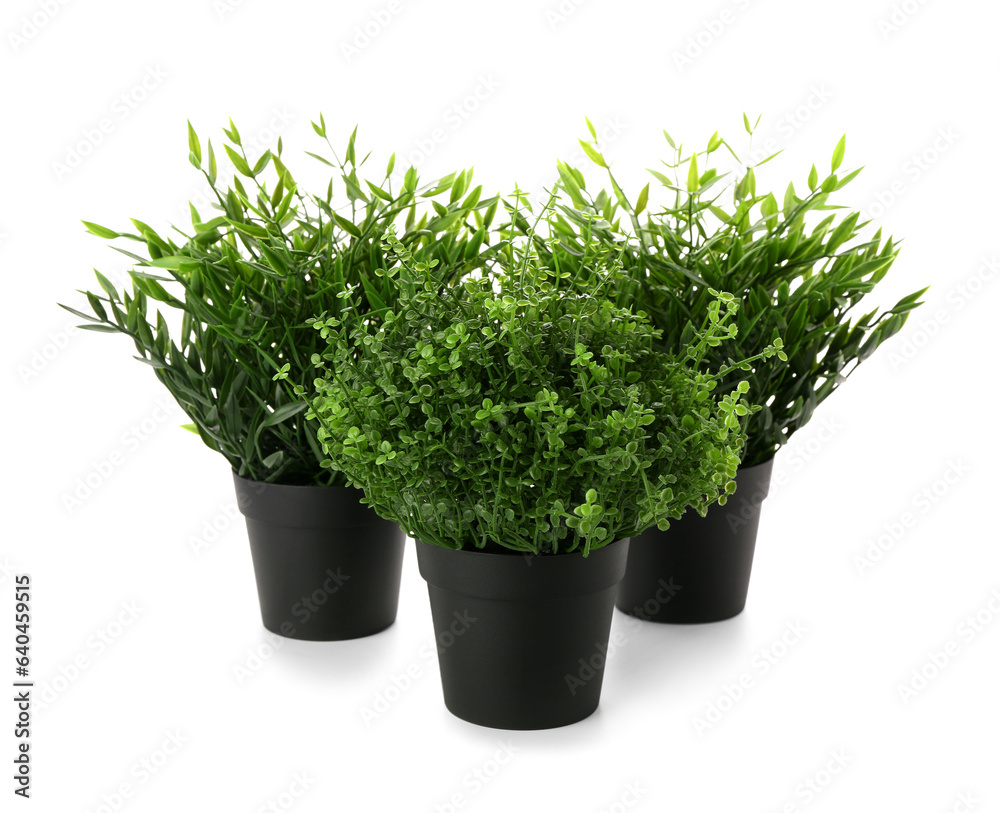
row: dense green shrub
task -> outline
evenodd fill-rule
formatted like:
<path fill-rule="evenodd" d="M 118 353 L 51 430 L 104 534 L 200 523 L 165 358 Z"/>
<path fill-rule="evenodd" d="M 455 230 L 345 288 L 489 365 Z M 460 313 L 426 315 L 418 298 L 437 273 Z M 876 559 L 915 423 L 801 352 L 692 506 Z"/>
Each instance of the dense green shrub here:
<path fill-rule="evenodd" d="M 714 392 L 716 377 L 703 371 L 705 354 L 729 338 L 736 304 L 726 293 L 717 296 L 703 328 L 691 334 L 688 351 L 672 356 L 658 351 L 658 334 L 644 318 L 601 297 L 598 290 L 568 293 L 557 288 L 551 275 L 530 249 L 487 277 L 467 278 L 459 287 L 446 284 L 450 268 L 421 261 L 391 233 L 384 239 L 395 260 L 385 271 L 399 292 L 396 309 L 377 324 L 358 318 L 352 308 L 316 320 L 315 326 L 328 344 L 310 413 L 322 423 L 318 435 L 334 465 L 365 492 L 375 510 L 424 542 L 452 548 L 482 547 L 490 543 L 529 553 L 584 552 L 680 516 L 689 505 L 702 512 L 732 489 L 743 437 L 741 420 L 752 411 L 741 395 L 747 385 L 719 398 Z M 611 259 L 606 267 L 591 269 L 596 278 L 618 272 Z M 766 356 L 781 352 L 768 346 Z"/>

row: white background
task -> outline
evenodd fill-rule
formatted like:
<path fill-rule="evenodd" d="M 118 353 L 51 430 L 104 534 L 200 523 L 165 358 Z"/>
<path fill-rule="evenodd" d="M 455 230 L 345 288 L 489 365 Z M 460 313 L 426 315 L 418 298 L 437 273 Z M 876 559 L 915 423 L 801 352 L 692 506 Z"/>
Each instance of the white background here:
<path fill-rule="evenodd" d="M 155 4 L 108 0 L 7 0 L 0 15 L 3 118 L 0 248 L 4 290 L 4 519 L 0 679 L 13 680 L 13 573 L 30 572 L 34 582 L 34 675 L 44 707 L 35 708 L 33 800 L 12 802 L 13 707 L 3 713 L 3 809 L 167 811 L 348 810 L 462 810 L 925 811 L 1000 810 L 1000 591 L 996 521 L 995 272 L 997 256 L 998 6 L 984 1 L 655 3 L 403 0 L 371 3 L 180 0 Z M 875 301 L 886 305 L 926 283 L 934 287 L 903 333 L 866 364 L 777 458 L 775 487 L 765 506 L 748 610 L 730 622 L 684 628 L 614 621 L 626 642 L 612 654 L 599 713 L 567 730 L 508 734 L 467 725 L 445 712 L 435 663 L 420 654 L 432 635 L 425 591 L 408 548 L 398 624 L 380 636 L 347 643 L 278 642 L 260 627 L 249 552 L 226 464 L 177 427 L 183 421 L 125 339 L 78 332 L 56 303 L 93 284 L 91 266 L 120 277 L 125 259 L 83 231 L 80 218 L 125 228 L 131 215 L 158 226 L 178 222 L 201 187 L 187 161 L 186 118 L 217 144 L 230 114 L 244 133 L 271 144 L 280 133 L 293 170 L 317 144 L 308 122 L 322 111 L 338 146 L 360 122 L 359 153 L 371 148 L 378 171 L 391 151 L 419 163 L 426 178 L 474 163 L 486 189 L 540 188 L 552 179 L 555 157 L 579 159 L 584 114 L 591 116 L 619 175 L 632 189 L 666 152 L 660 129 L 699 147 L 716 128 L 743 147 L 742 111 L 762 115 L 759 144 L 787 151 L 761 174 L 762 186 L 804 181 L 812 161 L 824 169 L 839 135 L 849 133 L 846 167 L 867 166 L 847 198 L 906 243 Z M 900 690 L 945 647 L 955 655 L 913 698 Z M 119 463 L 76 505 L 66 498 L 113 457 Z M 370 725 L 363 715 L 381 693 L 394 699 Z M 861 570 L 858 560 L 880 536 L 887 550 Z M 719 700 L 748 673 L 753 683 L 736 702 Z M 696 725 L 712 705 L 726 709 L 706 731 Z M 787 624 L 807 628 L 783 654 Z M 761 649 L 775 656 L 765 675 Z M 391 688 L 409 670 L 405 691 Z"/>

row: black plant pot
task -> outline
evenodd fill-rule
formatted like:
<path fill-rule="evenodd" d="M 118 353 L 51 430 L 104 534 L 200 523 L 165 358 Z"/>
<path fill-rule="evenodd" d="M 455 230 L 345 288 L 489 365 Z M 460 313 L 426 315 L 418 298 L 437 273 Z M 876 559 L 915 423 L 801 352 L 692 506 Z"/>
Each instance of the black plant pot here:
<path fill-rule="evenodd" d="M 471 723 L 496 728 L 522 730 L 553 728 L 577 722 L 593 714 L 599 703 L 617 585 L 624 573 L 629 541 L 624 539 L 590 553 L 586 558 L 578 553 L 532 557 L 511 552 L 457 551 L 417 542 L 417 556 L 421 574 L 428 584 L 445 704 L 451 713 Z"/>
<path fill-rule="evenodd" d="M 348 487 L 297 486 L 266 484 L 234 475 L 238 504 L 246 519 L 263 623 L 268 630 L 289 638 L 320 641 L 343 640 L 371 635 L 391 626 L 396 616 L 405 536 L 398 525 L 379 518 L 369 507 L 360 503 L 362 491 Z"/>
<path fill-rule="evenodd" d="M 667 532 L 652 528 L 631 540 L 626 574 L 620 585 L 616 605 L 623 612 L 645 620 L 677 624 L 710 622 L 728 619 L 742 612 L 746 604 L 761 507 L 768 492 L 774 458 L 758 465 L 739 469 L 736 477 L 737 489 L 724 506 L 712 505 L 704 518 L 690 509 L 680 520 L 673 521 Z"/>

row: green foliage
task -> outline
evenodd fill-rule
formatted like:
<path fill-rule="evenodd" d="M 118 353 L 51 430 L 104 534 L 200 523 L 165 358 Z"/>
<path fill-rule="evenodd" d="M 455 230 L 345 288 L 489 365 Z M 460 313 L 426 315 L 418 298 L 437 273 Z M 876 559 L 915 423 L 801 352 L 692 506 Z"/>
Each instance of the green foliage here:
<path fill-rule="evenodd" d="M 497 544 L 524 553 L 585 552 L 680 516 L 689 505 L 702 512 L 733 489 L 745 419 L 753 409 L 741 398 L 746 385 L 724 396 L 715 395 L 715 378 L 699 370 L 710 347 L 729 339 L 737 304 L 720 296 L 705 327 L 691 335 L 688 352 L 673 357 L 657 350 L 657 333 L 646 319 L 591 292 L 561 292 L 529 243 L 499 258 L 491 276 L 472 275 L 459 286 L 447 286 L 448 268 L 421 261 L 390 232 L 383 242 L 396 260 L 387 271 L 399 293 L 396 309 L 377 324 L 356 317 L 352 309 L 315 320 L 315 327 L 328 344 L 310 413 L 323 425 L 318 434 L 325 450 L 376 511 L 424 542 L 457 549 Z M 618 273 L 611 258 L 593 274 Z"/>
<path fill-rule="evenodd" d="M 89 232 L 106 239 L 124 238 L 143 245 L 147 257 L 117 248 L 135 261 L 130 290 L 119 291 L 98 271 L 99 291 L 85 293 L 93 315 L 69 308 L 90 330 L 125 334 L 133 340 L 140 360 L 148 364 L 191 419 L 194 430 L 210 448 L 222 453 L 239 475 L 261 481 L 294 484 L 343 484 L 343 476 L 319 463 L 324 456 L 316 436 L 316 424 L 305 420 L 306 403 L 296 395 L 296 387 L 316 376 L 312 358 L 326 346 L 307 320 L 319 313 L 342 316 L 346 308 L 374 322 L 394 304 L 395 288 L 380 276 L 384 261 L 381 238 L 391 226 L 402 228 L 400 239 L 418 260 L 435 260 L 456 277 L 483 264 L 477 247 L 496 209 L 496 199 L 482 199 L 482 187 L 471 188 L 472 170 L 451 174 L 423 188 L 413 167 L 406 171 L 401 189 L 392 189 L 392 158 L 380 183 L 360 179 L 353 132 L 342 162 L 327 139 L 324 119 L 312 126 L 329 147 L 333 160 L 313 155 L 336 174 L 345 200 L 335 200 L 333 178 L 322 195 L 303 191 L 282 159 L 282 143 L 258 156 L 247 156 L 237 128 L 231 121 L 224 150 L 236 173 L 228 187 L 220 186 L 216 150 L 188 125 L 189 159 L 205 177 L 216 200 L 212 214 L 204 218 L 191 204 L 191 232 L 162 235 L 141 221 L 133 220 L 134 231 L 121 232 L 86 222 Z"/>
<path fill-rule="evenodd" d="M 788 362 L 734 370 L 721 384 L 729 392 L 741 381 L 749 382 L 748 400 L 764 406 L 749 422 L 744 464 L 753 465 L 769 459 L 863 360 L 900 329 L 926 289 L 907 295 L 890 309 L 855 315 L 851 312 L 887 273 L 898 253 L 897 246 L 878 231 L 867 240 L 859 236 L 867 225 L 856 211 L 845 211 L 831 202 L 834 195 L 852 181 L 860 169 L 838 175 L 847 143 L 843 137 L 834 149 L 830 174 L 821 180 L 814 165 L 802 194 L 790 183 L 781 200 L 757 190 L 755 169 L 775 156 L 725 175 L 709 165 L 722 146 L 739 161 L 731 146 L 715 132 L 703 151 L 686 152 L 663 132 L 674 156 L 660 168 L 648 170 L 668 200 L 662 205 L 650 206 L 648 183 L 633 199 L 625 194 L 607 168 L 611 189 L 590 194 L 582 172 L 560 161 L 558 186 L 547 218 L 551 240 L 535 240 L 546 264 L 559 270 L 562 284 L 585 291 L 594 286 L 593 258 L 611 252 L 622 255 L 622 269 L 607 294 L 620 305 L 644 309 L 661 331 L 666 352 L 681 352 L 702 327 L 716 300 L 713 290 L 730 291 L 740 302 L 735 340 L 713 348 L 705 359 L 709 370 L 727 366 L 731 359 L 752 356 L 780 337 Z M 531 225 L 515 216 L 506 227 L 511 235 L 528 235 Z M 609 166 L 594 143 L 586 152 L 601 169 Z M 752 135 L 755 126 L 744 116 L 745 129 Z"/>

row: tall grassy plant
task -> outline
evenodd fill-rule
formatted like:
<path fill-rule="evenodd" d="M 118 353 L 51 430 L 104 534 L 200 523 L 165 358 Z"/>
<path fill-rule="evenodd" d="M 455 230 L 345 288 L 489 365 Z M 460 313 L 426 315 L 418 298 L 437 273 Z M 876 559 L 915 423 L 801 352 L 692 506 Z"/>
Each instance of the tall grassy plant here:
<path fill-rule="evenodd" d="M 591 126 L 592 140 L 580 141 L 588 157 L 608 174 L 610 188 L 591 193 L 581 170 L 559 161 L 559 180 L 547 219 L 551 239 L 537 240 L 539 250 L 552 249 L 544 258 L 568 286 L 585 290 L 594 285 L 592 257 L 611 251 L 623 254 L 622 271 L 609 294 L 621 305 L 632 305 L 645 311 L 662 332 L 662 345 L 668 353 L 681 350 L 704 325 L 718 289 L 734 294 L 741 304 L 734 321 L 738 331 L 736 340 L 714 348 L 706 358 L 709 369 L 728 366 L 731 358 L 751 357 L 780 336 L 789 363 L 736 368 L 721 384 L 729 392 L 742 380 L 749 384 L 748 399 L 763 408 L 749 420 L 744 465 L 766 462 L 811 417 L 817 405 L 831 395 L 858 365 L 901 328 L 927 288 L 905 296 L 889 309 L 856 313 L 863 300 L 888 273 L 898 254 L 897 245 L 879 231 L 865 238 L 862 215 L 834 203 L 835 197 L 861 170 L 841 173 L 847 139 L 838 142 L 824 178 L 814 164 L 800 192 L 789 182 L 780 201 L 771 193 L 758 191 L 755 169 L 775 156 L 725 174 L 710 165 L 715 153 L 723 147 L 739 162 L 736 152 L 716 132 L 701 151 L 686 151 L 664 132 L 672 156 L 657 169 L 649 170 L 654 179 L 635 194 L 625 194 L 598 146 Z M 512 234 L 526 235 L 532 228 L 523 216 L 507 226 Z M 744 115 L 744 124 L 751 137 L 756 126 Z"/>
<path fill-rule="evenodd" d="M 117 231 L 85 221 L 88 230 L 99 237 L 140 243 L 146 256 L 115 246 L 134 262 L 130 290 L 119 290 L 98 271 L 99 290 L 84 292 L 92 313 L 66 308 L 86 321 L 83 329 L 128 335 L 138 352 L 137 359 L 150 366 L 192 421 L 189 426 L 210 448 L 222 454 L 240 476 L 264 482 L 311 485 L 346 484 L 336 468 L 319 466 L 324 456 L 316 435 L 316 424 L 305 420 L 306 403 L 296 395 L 292 385 L 310 382 L 316 374 L 313 358 L 327 346 L 307 321 L 317 314 L 341 315 L 346 307 L 357 318 L 375 321 L 394 304 L 395 290 L 378 275 L 385 262 L 381 239 L 389 228 L 401 228 L 400 240 L 420 259 L 439 261 L 457 277 L 483 263 L 478 251 L 496 208 L 496 199 L 482 199 L 482 187 L 471 185 L 472 170 L 454 173 L 422 188 L 415 168 L 407 169 L 400 189 L 392 189 L 393 155 L 380 182 L 360 178 L 354 131 L 341 159 L 328 140 L 323 116 L 312 126 L 328 146 L 330 158 L 308 153 L 335 173 L 323 194 L 308 193 L 297 183 L 282 157 L 282 143 L 258 156 L 247 156 L 235 124 L 225 130 L 224 152 L 235 171 L 231 185 L 220 186 L 216 153 L 210 140 L 205 146 L 188 124 L 190 161 L 204 176 L 216 201 L 206 217 L 191 204 L 191 229 L 163 235 L 142 221 L 132 220 L 134 231 Z M 343 193 L 335 200 L 335 182 Z"/>

